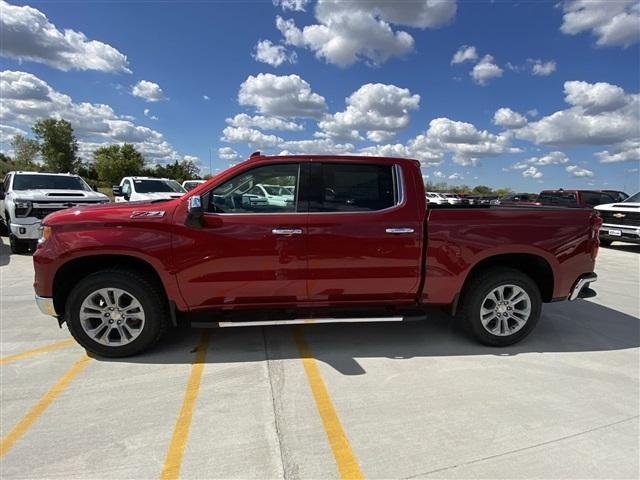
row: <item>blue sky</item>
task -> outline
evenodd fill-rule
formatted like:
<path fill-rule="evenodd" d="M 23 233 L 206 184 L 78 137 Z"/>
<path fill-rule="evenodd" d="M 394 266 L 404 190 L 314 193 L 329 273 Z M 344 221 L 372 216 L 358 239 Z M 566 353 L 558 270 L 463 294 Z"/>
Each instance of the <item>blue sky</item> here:
<path fill-rule="evenodd" d="M 637 1 L 485 2 L 447 0 L 400 2 L 377 0 L 354 2 L 269 0 L 246 2 L 2 2 L 0 11 L 3 24 L 0 66 L 2 73 L 2 149 L 10 153 L 8 140 L 13 133 L 25 131 L 36 116 L 59 115 L 73 121 L 85 159 L 101 143 L 134 142 L 152 163 L 184 158 L 196 159 L 208 174 L 211 151 L 214 171 L 245 157 L 255 149 L 270 153 L 380 153 L 414 157 L 423 161 L 425 178 L 457 184 L 504 186 L 527 191 L 561 187 L 639 189 L 640 139 L 640 5 Z"/>

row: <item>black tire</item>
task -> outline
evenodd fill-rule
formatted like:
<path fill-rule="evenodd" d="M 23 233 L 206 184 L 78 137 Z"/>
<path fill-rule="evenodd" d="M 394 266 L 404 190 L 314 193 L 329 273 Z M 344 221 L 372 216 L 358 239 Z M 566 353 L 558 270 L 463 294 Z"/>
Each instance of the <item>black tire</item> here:
<path fill-rule="evenodd" d="M 482 272 L 471 278 L 465 287 L 457 317 L 471 334 L 483 344 L 497 347 L 512 345 L 523 339 L 534 329 L 540 318 L 542 302 L 540 291 L 537 285 L 530 277 L 518 270 L 504 267 L 496 267 Z M 530 303 L 530 314 L 524 325 L 514 333 L 502 336 L 491 333 L 482 323 L 481 314 L 481 309 L 486 297 L 496 288 L 504 285 L 514 285 L 521 288 L 528 295 Z"/>
<path fill-rule="evenodd" d="M 613 242 L 613 240 L 606 239 L 600 238 L 599 240 L 600 246 L 605 247 L 610 247 Z"/>
<path fill-rule="evenodd" d="M 31 242 L 27 240 L 22 240 L 18 239 L 15 235 L 11 234 L 9 236 L 11 252 L 15 254 L 24 254 L 28 253 L 31 246 Z"/>
<path fill-rule="evenodd" d="M 87 351 L 100 356 L 113 358 L 131 356 L 142 352 L 152 347 L 160 338 L 169 326 L 169 318 L 167 302 L 157 285 L 143 275 L 124 268 L 115 268 L 96 272 L 87 276 L 73 288 L 67 300 L 65 308 L 65 319 L 71 334 Z M 89 295 L 102 288 L 116 288 L 124 290 L 134 296 L 141 303 L 145 316 L 145 321 L 139 336 L 127 344 L 110 346 L 101 344 L 90 337 L 83 328 L 80 319 L 80 310 L 83 302 Z"/>

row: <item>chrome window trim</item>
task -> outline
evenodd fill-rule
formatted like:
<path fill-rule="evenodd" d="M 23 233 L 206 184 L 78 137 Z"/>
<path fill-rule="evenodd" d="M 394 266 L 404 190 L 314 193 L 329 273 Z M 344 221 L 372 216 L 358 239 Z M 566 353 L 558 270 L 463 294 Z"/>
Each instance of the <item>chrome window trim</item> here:
<path fill-rule="evenodd" d="M 259 215 L 263 216 L 270 215 L 276 215 L 280 216 L 285 215 L 352 215 L 356 214 L 360 215 L 365 214 L 369 215 L 374 214 L 386 213 L 404 207 L 406 204 L 404 178 L 401 165 L 394 162 L 392 173 L 394 180 L 394 188 L 398 193 L 396 203 L 392 206 L 380 210 L 358 211 L 311 212 L 249 212 L 245 213 L 237 212 L 230 213 L 214 212 L 205 211 L 203 215 L 215 216 L 219 215 L 224 216 L 236 216 Z M 298 162 L 298 176 L 296 188 L 296 211 L 299 204 L 299 188 L 301 168 L 302 162 Z M 212 193 L 215 188 L 212 189 L 202 194 L 201 197 L 209 193 Z M 269 164 L 272 165 L 282 165 L 279 163 Z M 331 164 L 337 162 L 327 162 Z M 288 163 L 296 163 L 294 162 L 285 162 Z"/>

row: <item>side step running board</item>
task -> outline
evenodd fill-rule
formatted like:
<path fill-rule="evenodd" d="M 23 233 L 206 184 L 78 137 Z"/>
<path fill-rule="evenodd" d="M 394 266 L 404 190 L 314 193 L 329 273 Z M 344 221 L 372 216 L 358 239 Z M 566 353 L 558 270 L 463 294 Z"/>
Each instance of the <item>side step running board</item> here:
<path fill-rule="evenodd" d="M 219 327 L 235 327 L 256 326 L 279 325 L 311 324 L 324 323 L 353 323 L 386 322 L 400 322 L 405 319 L 402 317 L 380 317 L 376 318 L 325 318 L 303 319 L 277 320 L 251 321 L 231 321 L 217 322 Z"/>

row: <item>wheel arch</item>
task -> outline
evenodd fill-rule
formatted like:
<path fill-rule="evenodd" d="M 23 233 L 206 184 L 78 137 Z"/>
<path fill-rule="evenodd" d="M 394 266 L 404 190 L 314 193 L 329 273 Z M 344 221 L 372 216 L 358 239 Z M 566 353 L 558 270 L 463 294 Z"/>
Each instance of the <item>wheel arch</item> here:
<path fill-rule="evenodd" d="M 161 277 L 153 266 L 148 262 L 138 257 L 120 254 L 101 254 L 74 258 L 68 261 L 58 268 L 54 277 L 52 294 L 55 308 L 57 312 L 64 312 L 68 296 L 75 286 L 87 276 L 98 271 L 117 268 L 121 268 L 145 275 L 159 290 L 168 301 L 167 291 Z"/>
<path fill-rule="evenodd" d="M 481 260 L 470 269 L 463 283 L 460 293 L 460 295 L 464 295 L 465 290 L 471 279 L 483 272 L 498 267 L 506 267 L 518 270 L 530 277 L 537 285 L 540 291 L 543 302 L 551 302 L 553 297 L 554 287 L 554 275 L 552 267 L 546 259 L 542 256 L 530 253 L 505 253 L 487 257 Z"/>

